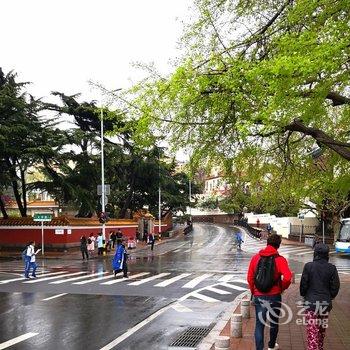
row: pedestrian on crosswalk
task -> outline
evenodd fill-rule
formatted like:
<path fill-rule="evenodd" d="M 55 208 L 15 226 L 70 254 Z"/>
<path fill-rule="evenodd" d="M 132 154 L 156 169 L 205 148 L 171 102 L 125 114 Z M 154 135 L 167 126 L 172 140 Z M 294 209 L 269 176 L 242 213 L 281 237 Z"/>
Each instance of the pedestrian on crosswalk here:
<path fill-rule="evenodd" d="M 126 279 L 128 277 L 127 274 L 128 270 L 127 265 L 127 252 L 124 245 L 122 244 L 122 240 L 117 238 L 117 242 L 116 251 L 112 261 L 112 265 L 114 272 L 115 277 L 119 272 L 123 271 L 123 275 Z"/>
<path fill-rule="evenodd" d="M 36 254 L 42 249 L 37 249 L 39 250 L 35 251 L 35 241 L 31 241 L 27 247 L 27 250 L 25 256 L 25 270 L 24 275 L 25 273 L 25 278 L 29 279 L 30 278 L 29 275 L 31 268 L 32 270 L 32 277 L 35 278 L 37 277 L 36 274 L 37 265 L 35 261 L 36 261 Z"/>
<path fill-rule="evenodd" d="M 300 284 L 300 294 L 304 299 L 304 308 L 306 312 L 307 346 L 309 350 L 316 350 L 323 349 L 323 345 L 325 336 L 326 329 L 328 326 L 328 321 L 329 313 L 332 308 L 332 300 L 338 295 L 340 284 L 337 268 L 332 264 L 328 262 L 329 258 L 329 247 L 325 244 L 319 243 L 314 246 L 314 257 L 313 262 L 308 262 L 304 267 Z"/>
<path fill-rule="evenodd" d="M 280 235 L 272 234 L 267 239 L 267 247 L 251 258 L 247 276 L 247 280 L 252 294 L 255 307 L 256 318 L 255 333 L 255 342 L 257 350 L 264 350 L 264 329 L 268 318 L 270 322 L 270 338 L 268 345 L 268 350 L 275 350 L 279 348 L 276 342 L 279 328 L 279 317 L 281 309 L 281 293 L 288 288 L 291 283 L 292 275 L 286 259 L 277 253 L 282 240 Z"/>

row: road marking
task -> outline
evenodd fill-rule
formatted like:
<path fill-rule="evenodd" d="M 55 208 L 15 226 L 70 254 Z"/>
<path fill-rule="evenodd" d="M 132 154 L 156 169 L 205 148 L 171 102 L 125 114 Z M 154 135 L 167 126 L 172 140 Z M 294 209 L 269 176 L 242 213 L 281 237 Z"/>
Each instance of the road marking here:
<path fill-rule="evenodd" d="M 51 297 L 49 297 L 41 300 L 44 301 L 48 301 L 59 297 L 69 294 L 67 293 L 61 293 L 63 294 L 58 294 Z"/>
<path fill-rule="evenodd" d="M 278 252 L 284 255 L 287 255 L 299 253 L 309 251 L 311 250 L 304 248 L 302 249 L 293 250 L 285 251 L 280 251 Z"/>
<path fill-rule="evenodd" d="M 84 274 L 87 272 L 75 272 L 77 273 L 73 273 L 63 274 L 64 275 L 50 277 L 32 280 L 22 282 L 24 283 L 36 283 L 40 282 L 54 279 L 59 278 L 72 276 Z"/>
<path fill-rule="evenodd" d="M 208 302 L 219 302 L 219 300 L 211 297 L 209 297 L 205 295 L 195 292 L 194 291 L 191 295 L 191 296 L 202 300 Z"/>
<path fill-rule="evenodd" d="M 130 283 L 127 285 L 133 285 L 137 286 L 150 281 L 160 278 L 164 276 L 170 275 L 170 273 L 162 273 L 155 275 L 145 279 L 142 279 L 142 280 Z"/>
<path fill-rule="evenodd" d="M 206 273 L 208 274 L 204 274 L 193 279 L 189 282 L 183 286 L 181 287 L 184 288 L 193 288 L 199 284 L 199 283 L 208 278 L 214 275 L 211 273 Z"/>
<path fill-rule="evenodd" d="M 4 280 L 0 281 L 0 284 L 4 284 L 16 281 L 23 281 L 26 279 L 23 277 L 19 278 L 15 278 L 15 279 Z M 50 276 L 62 274 L 66 272 L 67 271 L 62 271 L 60 272 L 56 272 L 47 274 L 43 274 L 39 276 Z M 41 279 L 43 278 L 39 277 L 40 280 L 43 280 Z"/>
<path fill-rule="evenodd" d="M 205 290 L 213 291 L 212 292 L 223 295 L 228 295 L 233 293 L 230 292 L 221 290 L 214 287 L 209 287 Z"/>
<path fill-rule="evenodd" d="M 281 253 L 286 253 L 298 251 L 302 250 L 303 251 L 310 251 L 310 248 L 308 247 L 295 247 L 291 248 L 284 248 L 278 249 L 278 252 Z"/>
<path fill-rule="evenodd" d="M 177 311 L 182 313 L 185 312 L 193 312 L 193 310 L 179 303 L 177 303 L 171 307 L 173 308 L 173 309 Z"/>
<path fill-rule="evenodd" d="M 219 285 L 221 285 L 228 288 L 233 289 L 240 291 L 245 291 L 248 289 L 246 288 L 234 285 L 227 283 L 222 283 Z"/>
<path fill-rule="evenodd" d="M 177 252 L 181 251 L 181 249 L 175 249 L 177 250 L 172 251 L 176 253 Z"/>
<path fill-rule="evenodd" d="M 229 274 L 225 275 L 219 279 L 219 282 L 227 282 L 231 280 L 235 275 L 233 274 Z"/>
<path fill-rule="evenodd" d="M 192 251 L 192 249 L 187 249 L 189 250 L 185 250 L 184 253 L 186 253 Z"/>
<path fill-rule="evenodd" d="M 248 284 L 247 280 L 236 278 L 234 279 L 230 282 L 235 282 L 244 284 Z"/>
<path fill-rule="evenodd" d="M 34 333 L 30 332 L 17 337 L 7 341 L 0 344 L 0 350 L 5 349 L 18 343 L 28 339 L 39 334 L 40 333 Z"/>
<path fill-rule="evenodd" d="M 118 283 L 124 281 L 132 279 L 135 279 L 139 277 L 140 277 L 151 274 L 148 272 L 145 272 L 141 273 L 129 276 L 129 278 L 124 278 L 126 277 L 121 278 L 106 282 L 102 283 L 99 284 L 103 285 L 110 285 Z M 118 274 L 117 275 L 118 277 Z"/>
<path fill-rule="evenodd" d="M 155 285 L 155 287 L 165 287 L 181 279 L 191 275 L 191 273 L 183 273 L 179 275 L 172 278 L 166 280 Z"/>
<path fill-rule="evenodd" d="M 114 277 L 114 274 L 111 274 L 111 275 L 89 279 L 85 281 L 75 282 L 71 284 L 73 285 L 83 285 L 94 282 L 103 280 L 110 279 Z"/>
<path fill-rule="evenodd" d="M 315 252 L 313 251 L 306 251 L 308 252 L 297 253 L 294 255 L 299 256 L 309 254 L 311 254 Z"/>
<path fill-rule="evenodd" d="M 60 280 L 48 283 L 51 284 L 60 284 L 73 281 L 84 279 L 90 277 L 92 277 L 105 274 L 108 272 L 97 272 L 99 273 L 95 273 L 82 276 L 75 277 L 67 279 Z"/>
<path fill-rule="evenodd" d="M 144 326 L 173 306 L 169 305 L 159 310 L 138 324 L 124 332 L 124 334 L 120 336 L 99 350 L 110 350 L 114 348 L 120 343 L 136 332 Z"/>

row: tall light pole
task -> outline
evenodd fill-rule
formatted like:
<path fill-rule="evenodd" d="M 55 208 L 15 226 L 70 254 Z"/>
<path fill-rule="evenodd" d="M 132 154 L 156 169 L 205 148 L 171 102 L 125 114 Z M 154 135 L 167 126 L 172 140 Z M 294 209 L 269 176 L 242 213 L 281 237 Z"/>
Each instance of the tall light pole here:
<path fill-rule="evenodd" d="M 159 216 L 158 223 L 158 236 L 160 240 L 161 238 L 161 189 L 160 172 L 160 151 L 158 147 L 158 180 L 159 184 L 158 195 L 158 218 Z"/>
<path fill-rule="evenodd" d="M 191 194 L 192 196 L 191 191 L 191 178 L 190 176 L 189 178 L 189 210 L 190 220 L 192 223 L 191 208 Z M 191 176 L 191 174 L 189 175 Z"/>
<path fill-rule="evenodd" d="M 101 207 L 102 214 L 105 218 L 105 186 L 104 167 L 104 135 L 103 116 L 103 108 L 101 104 L 101 153 L 101 182 L 102 186 L 101 195 L 102 193 L 101 203 L 102 209 Z M 105 223 L 103 220 L 102 227 L 102 236 L 104 240 L 106 239 L 105 234 Z"/>

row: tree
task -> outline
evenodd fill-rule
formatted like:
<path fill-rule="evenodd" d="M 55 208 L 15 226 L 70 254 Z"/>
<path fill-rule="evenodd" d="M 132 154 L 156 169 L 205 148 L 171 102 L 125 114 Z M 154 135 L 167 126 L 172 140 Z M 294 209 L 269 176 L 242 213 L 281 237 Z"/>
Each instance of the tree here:
<path fill-rule="evenodd" d="M 160 78 L 154 75 L 132 90 L 132 95 L 139 94 L 132 102 L 142 125 L 147 125 L 152 129 L 157 128 L 172 136 L 172 143 L 181 147 L 193 147 L 195 159 L 200 160 L 204 158 L 236 161 L 241 152 L 250 154 L 259 165 L 266 162 L 284 175 L 301 179 L 311 161 L 311 152 L 318 146 L 332 165 L 331 173 L 336 183 L 343 182 L 348 172 L 342 165 L 350 160 L 350 116 L 349 75 L 350 3 L 344 0 L 259 1 L 197 0 L 195 3 L 199 19 L 186 31 L 183 42 L 188 51 L 171 76 Z M 310 191 L 326 194 L 325 172 L 313 173 L 314 178 L 304 177 L 305 187 Z M 297 181 L 292 181 L 295 187 L 291 188 L 287 186 L 289 179 L 284 178 L 285 190 L 290 193 L 286 204 L 290 205 L 290 194 L 297 199 L 291 203 L 294 209 L 304 191 L 298 191 Z M 257 171 L 261 176 L 258 181 L 267 187 L 263 172 Z M 348 182 L 344 193 L 350 193 L 350 186 Z M 316 187 L 323 183 L 322 191 Z"/>
<path fill-rule="evenodd" d="M 41 103 L 33 97 L 25 93 L 22 88 L 28 83 L 18 83 L 16 80 L 16 74 L 9 72 L 6 76 L 0 68 L 0 162 L 2 170 L 0 189 L 4 189 L 9 186 L 11 187 L 19 209 L 21 216 L 25 217 L 27 214 L 27 194 L 28 186 L 26 178 L 26 174 L 30 168 L 36 166 L 45 154 L 51 154 L 53 145 L 52 136 L 56 134 L 52 127 L 51 120 L 43 120 L 38 115 L 41 109 Z M 0 205 L 4 217 L 7 216 L 2 199 Z"/>

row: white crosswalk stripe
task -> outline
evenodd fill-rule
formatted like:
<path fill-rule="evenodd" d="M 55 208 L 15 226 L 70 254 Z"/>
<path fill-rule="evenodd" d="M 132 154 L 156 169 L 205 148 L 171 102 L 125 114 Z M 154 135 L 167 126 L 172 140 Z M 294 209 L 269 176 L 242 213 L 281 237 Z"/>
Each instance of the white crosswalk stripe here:
<path fill-rule="evenodd" d="M 166 280 L 155 285 L 155 287 L 165 287 L 179 280 L 189 276 L 192 274 L 190 273 L 183 273 L 179 275 L 172 278 Z"/>
<path fill-rule="evenodd" d="M 219 284 L 221 285 L 228 288 L 233 289 L 240 291 L 245 291 L 248 289 L 240 286 L 234 285 L 233 285 L 229 283 L 224 283 L 226 282 Z"/>
<path fill-rule="evenodd" d="M 219 279 L 219 282 L 229 282 L 230 280 L 236 276 L 237 275 L 231 274 L 227 274 L 223 276 Z"/>
<path fill-rule="evenodd" d="M 219 302 L 219 300 L 205 295 L 201 294 L 197 292 L 195 292 L 191 294 L 191 297 L 197 298 L 204 301 L 209 302 Z"/>
<path fill-rule="evenodd" d="M 206 279 L 213 276 L 213 274 L 211 273 L 206 273 L 208 274 L 204 274 L 193 279 L 183 286 L 181 287 L 184 288 L 193 288 Z"/>
<path fill-rule="evenodd" d="M 95 278 L 86 280 L 87 281 L 81 281 L 73 283 L 71 284 L 76 285 L 83 285 L 91 283 L 96 282 L 103 280 L 110 279 L 114 277 L 114 274 L 111 274 L 111 275 L 100 277 Z"/>
<path fill-rule="evenodd" d="M 83 279 L 100 275 L 103 275 L 107 273 L 108 272 L 97 272 L 99 273 L 95 273 L 82 276 L 75 277 L 67 279 L 60 280 L 48 283 L 51 284 L 60 284 L 74 281 Z"/>
<path fill-rule="evenodd" d="M 227 291 L 221 290 L 215 287 L 209 287 L 205 289 L 215 293 L 223 295 L 228 295 L 233 293 Z"/>
<path fill-rule="evenodd" d="M 162 277 L 170 275 L 170 273 L 162 273 L 155 275 L 145 279 L 138 281 L 127 284 L 130 285 L 137 286 L 148 282 Z"/>
<path fill-rule="evenodd" d="M 116 279 L 111 281 L 100 283 L 102 285 L 111 285 L 122 282 L 123 281 L 129 280 L 131 279 L 135 279 L 139 277 L 140 277 L 151 274 L 148 272 L 145 272 L 141 273 L 129 276 L 128 278 L 123 277 L 123 278 Z M 118 277 L 118 274 L 117 275 Z"/>
<path fill-rule="evenodd" d="M 23 283 L 34 284 L 32 283 L 37 283 L 49 280 L 65 277 L 67 277 L 84 274 L 87 272 L 75 272 L 77 273 L 72 273 L 64 274 L 59 276 L 47 277 L 43 278 L 24 281 Z"/>
<path fill-rule="evenodd" d="M 56 272 L 38 275 L 38 279 L 36 280 L 43 280 L 42 276 L 50 276 L 59 275 L 64 273 L 68 271 L 59 271 L 61 272 Z M 23 277 L 19 277 L 21 278 L 17 278 L 5 280 L 1 280 L 0 283 L 1 284 L 6 284 L 12 282 L 19 281 L 23 281 L 26 279 Z"/>

